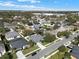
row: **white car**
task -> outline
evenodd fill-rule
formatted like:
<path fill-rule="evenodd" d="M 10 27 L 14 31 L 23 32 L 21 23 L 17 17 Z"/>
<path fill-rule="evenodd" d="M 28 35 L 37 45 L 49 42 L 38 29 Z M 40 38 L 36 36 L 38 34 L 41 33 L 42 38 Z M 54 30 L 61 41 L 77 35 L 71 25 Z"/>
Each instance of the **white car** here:
<path fill-rule="evenodd" d="M 65 43 L 64 46 L 68 46 L 72 43 L 69 41 Z"/>

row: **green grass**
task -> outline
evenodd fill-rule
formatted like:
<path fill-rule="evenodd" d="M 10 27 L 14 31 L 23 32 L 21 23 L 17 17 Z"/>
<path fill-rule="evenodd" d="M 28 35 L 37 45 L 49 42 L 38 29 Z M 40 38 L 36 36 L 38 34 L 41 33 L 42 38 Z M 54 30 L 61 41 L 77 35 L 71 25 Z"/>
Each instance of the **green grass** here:
<path fill-rule="evenodd" d="M 54 55 L 49 58 L 50 59 L 62 59 L 64 56 L 65 52 L 69 51 L 68 50 L 68 48 L 66 48 L 66 51 L 62 52 L 58 52 Z"/>
<path fill-rule="evenodd" d="M 1 59 L 17 59 L 16 53 L 12 53 L 10 54 L 6 53 L 1 57 L 0 58 Z"/>
<path fill-rule="evenodd" d="M 23 50 L 23 54 L 26 54 L 38 48 L 38 47 L 34 45 L 35 46 L 33 46 L 29 48 L 27 48 Z"/>
<path fill-rule="evenodd" d="M 55 55 L 51 56 L 51 58 L 49 59 L 62 59 L 64 57 L 64 53 L 60 52 L 56 53 Z"/>
<path fill-rule="evenodd" d="M 0 33 L 4 33 L 5 31 L 6 30 L 2 27 L 0 27 Z"/>
<path fill-rule="evenodd" d="M 49 43 L 48 42 L 44 42 L 41 44 L 45 45 Z M 50 41 L 50 43 L 51 43 L 51 42 Z"/>
<path fill-rule="evenodd" d="M 16 53 L 13 53 L 13 59 L 17 59 Z"/>

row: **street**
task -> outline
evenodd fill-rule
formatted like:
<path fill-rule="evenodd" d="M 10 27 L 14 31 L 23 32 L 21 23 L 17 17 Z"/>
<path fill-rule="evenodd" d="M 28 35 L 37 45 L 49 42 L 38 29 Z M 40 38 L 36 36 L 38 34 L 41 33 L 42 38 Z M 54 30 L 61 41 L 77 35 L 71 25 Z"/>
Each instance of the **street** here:
<path fill-rule="evenodd" d="M 73 37 L 77 37 L 78 34 L 79 36 L 79 33 L 74 33 L 76 34 L 72 35 L 68 38 L 64 38 L 61 40 L 55 43 L 53 43 L 45 49 L 42 50 L 37 53 L 36 55 L 32 56 L 31 56 L 28 58 L 26 59 L 39 59 L 44 56 L 48 55 L 53 52 L 57 50 L 60 46 L 64 45 L 66 42 L 71 41 L 75 38 Z"/>

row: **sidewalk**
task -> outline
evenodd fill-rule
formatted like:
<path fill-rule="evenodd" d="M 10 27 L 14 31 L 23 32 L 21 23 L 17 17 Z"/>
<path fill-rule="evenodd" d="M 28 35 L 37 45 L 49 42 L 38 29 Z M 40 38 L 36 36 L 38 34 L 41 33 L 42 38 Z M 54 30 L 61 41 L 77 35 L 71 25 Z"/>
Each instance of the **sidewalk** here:
<path fill-rule="evenodd" d="M 52 56 L 58 52 L 60 51 L 58 50 L 54 52 L 53 53 L 46 57 L 42 57 L 39 59 L 48 59 Z"/>
<path fill-rule="evenodd" d="M 60 51 L 58 50 L 54 52 L 45 58 L 46 59 L 48 59 L 52 56 L 58 52 Z"/>
<path fill-rule="evenodd" d="M 37 49 L 32 51 L 24 55 L 27 56 L 36 51 L 40 50 L 40 48 Z M 50 45 L 51 43 L 47 44 L 46 43 L 45 47 Z"/>
<path fill-rule="evenodd" d="M 37 42 L 38 47 L 42 50 L 46 48 L 47 47 L 43 46 L 41 42 Z"/>
<path fill-rule="evenodd" d="M 27 56 L 36 51 L 40 50 L 40 48 L 37 49 L 32 51 L 24 55 Z M 53 43 L 57 42 L 58 40 L 55 41 L 51 43 L 49 43 L 45 45 L 43 46 L 46 47 Z"/>

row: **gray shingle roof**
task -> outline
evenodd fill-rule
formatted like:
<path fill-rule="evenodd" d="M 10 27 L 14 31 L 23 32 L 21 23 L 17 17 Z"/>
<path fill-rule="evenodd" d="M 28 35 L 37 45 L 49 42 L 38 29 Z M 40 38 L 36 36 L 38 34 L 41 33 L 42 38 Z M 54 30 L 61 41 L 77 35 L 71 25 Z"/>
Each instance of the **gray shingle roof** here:
<path fill-rule="evenodd" d="M 11 48 L 17 48 L 15 49 L 24 48 L 22 47 L 28 44 L 26 40 L 22 38 L 17 38 L 13 40 L 12 40 L 9 42 L 11 46 Z"/>
<path fill-rule="evenodd" d="M 13 38 L 19 36 L 21 36 L 15 31 L 9 31 L 11 32 L 7 32 L 5 35 L 6 38 Z"/>
<path fill-rule="evenodd" d="M 35 29 L 38 29 L 42 26 L 39 24 L 33 24 L 33 25 Z"/>
<path fill-rule="evenodd" d="M 78 46 L 74 46 L 72 50 L 71 54 L 78 59 L 79 59 L 79 47 Z"/>
<path fill-rule="evenodd" d="M 33 34 L 35 35 L 31 35 L 31 37 L 30 37 L 32 41 L 36 42 L 40 42 L 38 41 L 43 40 L 43 36 L 42 36 L 38 34 Z"/>
<path fill-rule="evenodd" d="M 14 30 L 15 26 L 6 22 L 4 22 L 4 28 L 9 28 L 7 29 L 13 28 Z"/>

